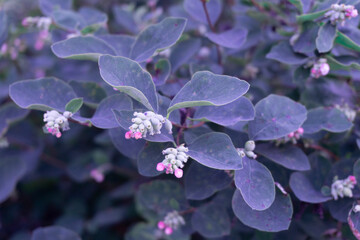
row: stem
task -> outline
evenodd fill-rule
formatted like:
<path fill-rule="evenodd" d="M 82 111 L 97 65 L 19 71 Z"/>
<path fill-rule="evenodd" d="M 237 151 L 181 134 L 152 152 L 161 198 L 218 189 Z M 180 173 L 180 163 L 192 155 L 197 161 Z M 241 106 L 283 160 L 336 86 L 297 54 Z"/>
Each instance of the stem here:
<path fill-rule="evenodd" d="M 341 160 L 340 159 L 337 155 L 325 148 L 319 145 L 313 144 L 308 147 L 310 148 L 321 151 L 325 153 L 330 157 L 337 161 Z"/>
<path fill-rule="evenodd" d="M 251 2 L 258 10 L 271 18 L 273 18 L 279 22 L 284 25 L 295 26 L 294 24 L 290 23 L 285 19 L 278 15 L 277 14 L 276 12 L 270 10 L 269 12 L 262 6 L 254 0 L 251 0 Z"/>
<path fill-rule="evenodd" d="M 211 22 L 211 21 L 207 7 L 206 2 L 206 0 L 200 0 L 202 3 L 203 7 L 206 17 L 208 24 L 212 32 L 216 33 L 216 30 L 214 26 Z M 218 64 L 221 65 L 222 65 L 222 58 L 221 54 L 220 47 L 218 44 L 214 43 L 216 47 L 217 55 Z"/>
<path fill-rule="evenodd" d="M 194 212 L 195 210 L 196 212 L 196 208 L 192 207 L 192 208 L 185 210 L 181 212 L 178 213 L 181 215 L 183 215 Z"/>

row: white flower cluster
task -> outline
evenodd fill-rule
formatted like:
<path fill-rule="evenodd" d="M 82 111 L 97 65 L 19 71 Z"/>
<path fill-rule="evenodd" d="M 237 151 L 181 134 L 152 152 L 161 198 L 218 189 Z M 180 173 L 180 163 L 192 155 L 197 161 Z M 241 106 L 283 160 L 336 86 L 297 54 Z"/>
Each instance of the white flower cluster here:
<path fill-rule="evenodd" d="M 346 19 L 350 19 L 357 16 L 358 14 L 358 12 L 353 5 L 337 4 L 333 4 L 332 3 L 331 8 L 328 12 L 326 12 L 324 16 L 330 18 L 330 20 L 332 24 L 337 24 L 335 23 L 340 22 L 341 25 L 344 25 Z"/>
<path fill-rule="evenodd" d="M 172 231 L 178 229 L 181 225 L 185 225 L 185 221 L 183 217 L 176 211 L 171 211 L 173 212 L 169 212 L 165 217 L 163 221 L 159 221 L 158 224 L 158 229 L 163 230 L 165 230 L 164 231 L 166 235 L 170 235 L 174 232 Z"/>
<path fill-rule="evenodd" d="M 189 157 L 186 153 L 187 151 L 188 153 L 188 148 L 183 145 L 185 144 L 182 144 L 175 149 L 175 148 L 168 148 L 162 151 L 162 154 L 165 155 L 165 159 L 161 162 L 157 164 L 157 168 L 156 166 L 157 171 L 162 171 L 166 170 L 166 174 L 174 174 L 177 178 L 181 178 L 183 175 L 183 170 L 180 168 L 183 168 Z"/>
<path fill-rule="evenodd" d="M 52 19 L 48 17 L 41 17 L 35 16 L 37 17 L 27 17 L 22 20 L 22 25 L 26 27 L 35 27 L 41 30 L 45 30 L 48 31 L 51 25 L 52 21 Z"/>
<path fill-rule="evenodd" d="M 256 146 L 254 141 L 250 140 L 246 142 L 244 148 L 238 148 L 237 151 L 240 156 L 243 157 L 248 156 L 246 157 L 256 159 L 257 155 L 252 151 L 254 151 Z"/>
<path fill-rule="evenodd" d="M 50 110 L 52 111 L 47 111 L 44 115 L 44 122 L 46 122 L 45 127 L 47 131 L 58 138 L 60 138 L 62 134 L 61 134 L 60 130 L 65 131 L 69 130 L 69 124 L 68 119 L 72 116 L 72 112 L 66 111 L 62 114 L 61 114 L 55 110 Z"/>
<path fill-rule="evenodd" d="M 129 131 L 125 133 L 125 138 L 128 139 L 132 138 L 139 139 L 147 136 L 147 132 L 149 135 L 160 134 L 161 134 L 161 129 L 164 123 L 165 129 L 170 133 L 168 134 L 172 134 L 172 123 L 167 119 L 162 116 L 151 111 L 148 111 L 143 113 L 137 112 L 135 112 L 134 115 L 135 116 L 132 120 L 133 124 L 129 127 Z"/>
<path fill-rule="evenodd" d="M 342 180 L 338 180 L 336 176 L 334 179 L 334 181 L 332 185 L 331 186 L 331 195 L 333 196 L 334 200 L 338 200 L 339 196 L 340 198 L 347 197 L 353 197 L 352 189 L 354 188 L 357 182 L 355 176 L 348 176 L 347 178 Z"/>
<path fill-rule="evenodd" d="M 346 102 L 345 104 L 341 106 L 341 105 L 336 104 L 335 107 L 336 108 L 338 109 L 345 114 L 349 121 L 353 122 L 355 120 L 357 113 L 357 111 L 349 107 L 349 106 Z"/>
<path fill-rule="evenodd" d="M 323 58 L 320 58 L 319 60 L 315 62 L 311 69 L 311 76 L 315 78 L 318 78 L 322 76 L 326 76 L 329 72 L 330 71 L 330 67 L 328 63 L 327 64 L 327 59 Z"/>

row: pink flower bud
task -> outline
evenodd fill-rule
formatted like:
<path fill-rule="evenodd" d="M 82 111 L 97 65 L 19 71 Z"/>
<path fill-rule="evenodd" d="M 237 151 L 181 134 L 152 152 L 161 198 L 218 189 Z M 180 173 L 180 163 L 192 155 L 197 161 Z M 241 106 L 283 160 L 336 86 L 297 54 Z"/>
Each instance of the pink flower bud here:
<path fill-rule="evenodd" d="M 163 221 L 159 221 L 157 225 L 158 227 L 158 229 L 162 230 L 163 229 L 167 226 L 166 225 Z"/>
<path fill-rule="evenodd" d="M 96 182 L 100 183 L 104 181 L 104 176 L 102 172 L 101 172 L 97 169 L 93 169 L 92 171 L 91 169 L 90 175 Z"/>
<path fill-rule="evenodd" d="M 294 137 L 294 132 L 292 132 L 288 134 L 289 139 L 290 138 Z"/>
<path fill-rule="evenodd" d="M 141 139 L 142 137 L 142 133 L 140 132 L 136 132 L 135 135 L 135 139 Z"/>
<path fill-rule="evenodd" d="M 6 53 L 8 49 L 8 45 L 5 43 L 1 46 L 1 50 L 0 50 L 2 54 L 6 54 Z"/>
<path fill-rule="evenodd" d="M 301 127 L 296 131 L 301 135 L 304 133 L 304 129 Z"/>
<path fill-rule="evenodd" d="M 166 227 L 164 232 L 165 232 L 166 235 L 171 235 L 173 233 L 173 229 L 170 227 Z"/>
<path fill-rule="evenodd" d="M 126 139 L 130 139 L 132 135 L 132 133 L 133 132 L 129 131 L 125 133 L 125 137 Z"/>
<path fill-rule="evenodd" d="M 38 38 L 35 43 L 34 48 L 39 51 L 39 50 L 43 49 L 44 45 L 44 43 L 43 39 Z"/>
<path fill-rule="evenodd" d="M 351 13 L 351 17 L 357 17 L 358 15 L 358 10 L 357 9 L 353 9 L 353 11 Z"/>
<path fill-rule="evenodd" d="M 165 165 L 164 164 L 160 162 L 161 163 L 158 163 L 156 168 L 158 172 L 159 171 L 163 171 L 165 169 Z"/>
<path fill-rule="evenodd" d="M 61 132 L 57 132 L 59 133 L 56 133 L 56 137 L 59 138 L 62 136 Z"/>
<path fill-rule="evenodd" d="M 183 170 L 179 168 L 175 170 L 175 173 L 174 173 L 177 178 L 182 178 L 183 174 Z"/>
<path fill-rule="evenodd" d="M 23 24 L 21 25 L 25 27 L 29 26 L 28 20 L 29 19 L 25 18 L 23 19 L 21 24 Z"/>
<path fill-rule="evenodd" d="M 48 132 L 51 133 L 52 133 L 53 129 L 51 128 L 47 128 Z"/>
<path fill-rule="evenodd" d="M 357 183 L 356 178 L 356 177 L 351 175 L 350 177 L 349 175 L 349 180 L 354 184 L 356 184 Z"/>

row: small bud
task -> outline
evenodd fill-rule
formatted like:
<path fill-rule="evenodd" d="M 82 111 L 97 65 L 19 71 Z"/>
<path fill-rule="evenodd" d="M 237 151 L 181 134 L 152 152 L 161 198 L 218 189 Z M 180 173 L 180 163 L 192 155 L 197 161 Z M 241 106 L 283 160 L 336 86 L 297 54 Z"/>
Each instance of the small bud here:
<path fill-rule="evenodd" d="M 182 178 L 183 174 L 183 170 L 179 168 L 175 170 L 175 176 L 178 178 Z"/>
<path fill-rule="evenodd" d="M 166 226 L 164 222 L 163 221 L 159 221 L 157 227 L 158 225 L 158 229 L 163 230 L 161 229 L 165 229 Z"/>
<path fill-rule="evenodd" d="M 158 163 L 156 168 L 158 172 L 159 171 L 164 171 L 165 169 L 165 165 L 164 164 L 160 162 L 161 163 Z"/>
<path fill-rule="evenodd" d="M 130 139 L 132 135 L 132 133 L 133 132 L 129 131 L 125 133 L 125 137 L 126 139 Z"/>
<path fill-rule="evenodd" d="M 134 136 L 135 136 L 135 139 L 141 139 L 142 137 L 142 133 L 140 132 L 136 132 Z"/>
<path fill-rule="evenodd" d="M 170 227 L 166 227 L 164 232 L 165 232 L 166 235 L 171 235 L 173 233 L 173 229 Z"/>
<path fill-rule="evenodd" d="M 249 141 L 248 141 L 245 143 L 245 147 L 244 147 L 246 151 L 254 151 L 255 149 L 255 142 L 251 140 Z"/>

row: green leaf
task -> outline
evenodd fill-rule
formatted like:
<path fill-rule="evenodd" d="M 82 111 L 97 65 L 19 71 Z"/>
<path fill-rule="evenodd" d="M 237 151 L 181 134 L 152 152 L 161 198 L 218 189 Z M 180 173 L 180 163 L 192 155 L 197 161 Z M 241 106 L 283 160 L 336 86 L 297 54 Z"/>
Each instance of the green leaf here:
<path fill-rule="evenodd" d="M 337 43 L 343 46 L 359 52 L 360 52 L 360 45 L 359 45 L 349 38 L 349 37 L 342 33 L 338 31 L 337 32 L 337 37 L 335 39 L 335 43 Z"/>
<path fill-rule="evenodd" d="M 192 78 L 177 94 L 173 99 L 168 110 L 168 115 L 174 110 L 182 108 L 200 106 L 221 106 L 230 103 L 234 101 L 243 95 L 247 92 L 249 88 L 249 84 L 245 81 L 239 79 L 235 77 L 214 74 L 210 72 L 206 71 L 202 71 L 194 74 Z"/>
<path fill-rule="evenodd" d="M 296 17 L 298 23 L 300 23 L 308 21 L 312 21 L 324 15 L 329 9 L 326 9 L 324 10 L 312 13 L 306 14 L 301 15 Z"/>
<path fill-rule="evenodd" d="M 65 109 L 65 110 L 70 112 L 75 113 L 82 107 L 83 103 L 83 98 L 77 98 L 73 99 L 66 104 Z"/>
<path fill-rule="evenodd" d="M 293 4 L 299 11 L 301 13 L 303 13 L 303 5 L 301 1 L 299 0 L 289 0 L 289 2 Z"/>

